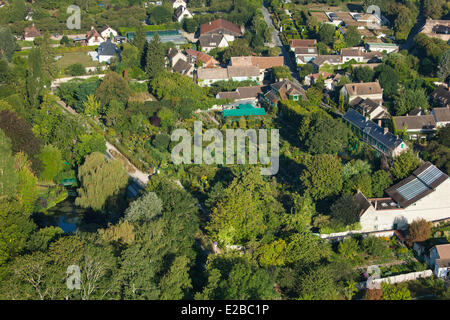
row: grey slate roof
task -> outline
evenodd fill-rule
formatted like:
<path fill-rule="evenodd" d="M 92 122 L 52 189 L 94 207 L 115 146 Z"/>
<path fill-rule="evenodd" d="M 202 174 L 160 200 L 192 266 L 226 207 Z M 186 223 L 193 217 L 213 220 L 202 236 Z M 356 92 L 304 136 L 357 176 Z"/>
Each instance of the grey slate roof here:
<path fill-rule="evenodd" d="M 372 121 L 368 120 L 361 114 L 353 109 L 349 109 L 349 110 L 343 117 L 343 119 L 349 122 L 374 139 L 383 145 L 390 150 L 393 150 L 404 141 L 390 132 L 384 133 L 384 129 Z"/>
<path fill-rule="evenodd" d="M 117 46 L 113 43 L 112 43 L 110 39 L 107 39 L 107 41 L 100 44 L 98 48 L 98 54 L 101 55 L 111 56 L 118 55 L 119 48 L 118 50 Z"/>

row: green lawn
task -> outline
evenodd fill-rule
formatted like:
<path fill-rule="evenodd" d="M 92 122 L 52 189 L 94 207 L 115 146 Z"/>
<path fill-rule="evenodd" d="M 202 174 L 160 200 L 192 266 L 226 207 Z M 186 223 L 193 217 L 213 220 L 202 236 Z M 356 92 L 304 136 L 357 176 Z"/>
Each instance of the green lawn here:
<path fill-rule="evenodd" d="M 84 67 L 90 67 L 99 65 L 99 63 L 95 61 L 93 61 L 89 55 L 85 52 L 69 52 L 60 54 L 58 55 L 63 55 L 61 59 L 57 61 L 57 66 L 60 68 L 64 69 L 70 65 L 73 64 L 77 63 L 81 63 Z"/>

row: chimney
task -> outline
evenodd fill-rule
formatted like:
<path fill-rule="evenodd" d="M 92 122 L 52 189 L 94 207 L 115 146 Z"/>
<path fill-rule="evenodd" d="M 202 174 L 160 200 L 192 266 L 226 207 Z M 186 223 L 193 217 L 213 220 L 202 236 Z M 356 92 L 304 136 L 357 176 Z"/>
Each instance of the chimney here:
<path fill-rule="evenodd" d="M 380 118 L 378 121 L 378 124 L 381 128 L 382 126 L 382 121 Z"/>
<path fill-rule="evenodd" d="M 389 131 L 390 130 L 386 127 L 384 127 L 384 135 L 386 135 Z"/>
<path fill-rule="evenodd" d="M 406 115 L 408 118 L 409 114 L 410 113 L 406 113 L 405 117 Z"/>

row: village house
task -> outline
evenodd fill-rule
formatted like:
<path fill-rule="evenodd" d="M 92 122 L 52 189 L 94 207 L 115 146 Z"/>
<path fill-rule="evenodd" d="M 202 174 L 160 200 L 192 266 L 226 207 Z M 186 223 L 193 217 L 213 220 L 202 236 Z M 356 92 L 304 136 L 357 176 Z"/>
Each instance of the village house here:
<path fill-rule="evenodd" d="M 112 42 L 110 38 L 108 38 L 107 41 L 101 43 L 97 49 L 97 51 L 93 51 L 89 53 L 92 59 L 97 61 L 101 63 L 105 62 L 109 64 L 113 58 L 121 59 L 120 58 L 120 51 L 118 47 L 113 43 Z"/>
<path fill-rule="evenodd" d="M 112 38 L 114 42 L 115 37 L 119 36 L 118 35 L 118 32 L 109 26 L 107 25 L 101 29 L 100 32 L 101 37 L 104 39 Z"/>
<path fill-rule="evenodd" d="M 185 19 L 189 19 L 193 17 L 193 16 L 187 8 L 183 6 L 179 6 L 174 12 L 174 20 L 180 23 Z"/>
<path fill-rule="evenodd" d="M 194 64 L 201 65 L 201 67 L 208 68 L 214 68 L 218 66 L 219 66 L 219 62 L 211 56 L 205 53 L 198 51 L 190 49 L 186 49 L 186 53 L 188 58 L 187 62 Z"/>
<path fill-rule="evenodd" d="M 253 104 L 257 102 L 259 95 L 262 95 L 267 87 L 265 86 L 248 86 L 244 87 L 239 87 L 234 91 L 223 92 L 219 92 L 216 96 L 217 99 L 220 99 L 236 101 L 245 101 Z"/>
<path fill-rule="evenodd" d="M 434 134 L 436 130 L 436 124 L 434 116 L 430 114 L 431 115 L 420 115 L 412 116 L 408 115 L 402 116 L 396 116 L 392 118 L 394 124 L 397 130 L 405 130 L 408 134 L 411 139 L 415 139 L 426 138 Z"/>
<path fill-rule="evenodd" d="M 220 81 L 226 81 L 230 80 L 235 81 L 243 81 L 248 80 L 255 81 L 258 83 L 262 83 L 263 77 L 260 72 L 259 68 L 252 66 L 229 66 L 226 68 L 199 68 L 197 71 L 198 84 L 201 86 L 208 86 L 215 82 Z"/>
<path fill-rule="evenodd" d="M 318 72 L 320 73 L 315 73 L 307 75 L 304 79 L 303 82 L 304 85 L 309 86 L 315 84 L 321 78 L 324 82 L 325 88 L 329 90 L 333 90 L 333 74 L 326 72 Z"/>
<path fill-rule="evenodd" d="M 353 109 L 349 109 L 347 113 L 343 116 L 343 120 L 349 123 L 351 129 L 360 140 L 370 145 L 382 154 L 392 158 L 399 155 L 408 149 L 408 147 L 402 139 L 395 135 L 389 132 L 388 128 L 384 128 L 378 125 L 374 122 L 366 118 L 365 116 Z"/>
<path fill-rule="evenodd" d="M 344 98 L 350 103 L 358 97 L 365 99 L 369 98 L 376 102 L 383 102 L 383 90 L 380 85 L 378 81 L 375 82 L 359 83 L 354 83 L 346 84 L 342 87 L 341 92 Z"/>
<path fill-rule="evenodd" d="M 294 50 L 297 65 L 301 64 L 305 64 L 317 58 L 318 57 L 318 53 L 317 48 L 313 47 L 295 47 Z"/>
<path fill-rule="evenodd" d="M 284 66 L 284 57 L 282 56 L 267 57 L 255 56 L 240 56 L 238 57 L 231 57 L 230 62 L 230 66 L 251 66 L 258 67 L 262 71 L 272 68 L 276 66 Z"/>
<path fill-rule="evenodd" d="M 189 63 L 182 59 L 179 59 L 172 67 L 172 69 L 173 71 L 178 73 L 189 77 L 192 78 L 194 77 L 194 73 L 195 69 L 193 65 Z"/>
<path fill-rule="evenodd" d="M 173 67 L 180 59 L 186 62 L 188 61 L 188 57 L 185 55 L 179 50 L 175 48 L 170 48 L 167 55 L 168 60 L 171 67 Z"/>
<path fill-rule="evenodd" d="M 352 48 L 345 48 L 341 49 L 341 54 L 343 63 L 353 60 L 360 63 L 377 62 L 381 61 L 382 55 L 381 53 L 377 52 L 367 52 L 361 47 L 356 47 Z"/>
<path fill-rule="evenodd" d="M 35 27 L 34 22 L 31 27 L 28 27 L 24 29 L 24 40 L 27 41 L 34 41 L 35 38 L 40 37 L 42 36 L 40 31 Z"/>
<path fill-rule="evenodd" d="M 295 48 L 314 47 L 317 45 L 317 40 L 315 39 L 293 39 L 289 40 L 289 46 L 292 51 L 294 51 Z"/>
<path fill-rule="evenodd" d="M 409 224 L 415 220 L 421 218 L 427 221 L 437 221 L 450 218 L 450 180 L 448 176 L 430 162 L 426 162 L 417 169 L 408 177 L 391 187 L 385 190 L 388 197 L 384 198 L 371 198 L 367 199 L 361 192 L 358 192 L 359 201 L 358 201 L 361 211 L 360 218 L 361 230 L 365 232 L 378 231 L 385 231 L 401 229 L 406 229 Z M 438 260 L 442 257 L 435 255 Z"/>
<path fill-rule="evenodd" d="M 226 20 L 222 19 L 218 19 L 205 23 L 200 26 L 200 36 L 207 34 L 222 34 L 228 42 L 233 41 L 236 37 L 240 37 L 244 34 L 239 26 Z"/>
<path fill-rule="evenodd" d="M 398 52 L 399 48 L 399 46 L 395 44 L 390 43 L 374 42 L 367 42 L 366 44 L 366 48 L 368 51 L 375 52 L 384 52 L 389 53 L 394 52 Z"/>
<path fill-rule="evenodd" d="M 300 86 L 289 80 L 286 79 L 279 81 L 270 85 L 270 89 L 261 97 L 262 101 L 267 102 L 271 107 L 276 107 L 279 101 L 283 100 L 287 100 L 298 101 L 301 99 L 306 100 L 306 91 Z"/>
<path fill-rule="evenodd" d="M 198 42 L 201 48 L 207 53 L 213 49 L 218 48 L 224 48 L 229 46 L 228 42 L 223 34 L 205 34 L 200 36 Z"/>
<path fill-rule="evenodd" d="M 186 8 L 187 6 L 187 5 L 186 1 L 182 0 L 171 0 L 173 9 L 176 9 L 180 7 L 181 6 Z"/>
<path fill-rule="evenodd" d="M 436 277 L 443 278 L 450 276 L 450 244 L 441 244 L 433 247 L 430 251 L 430 257 L 429 255 L 428 263 L 432 269 Z"/>
<path fill-rule="evenodd" d="M 431 113 L 434 117 L 434 119 L 436 123 L 436 127 L 438 128 L 450 125 L 450 107 L 445 107 L 443 108 L 434 108 L 431 112 Z"/>
<path fill-rule="evenodd" d="M 90 46 L 100 45 L 101 43 L 105 41 L 105 40 L 97 31 L 92 25 L 91 28 L 86 34 L 85 40 L 87 45 Z"/>
<path fill-rule="evenodd" d="M 314 66 L 314 67 L 316 71 L 320 70 L 323 66 L 328 65 L 340 65 L 342 64 L 342 60 L 340 55 L 319 55 L 314 59 L 309 62 Z"/>
<path fill-rule="evenodd" d="M 360 97 L 355 98 L 349 105 L 368 119 L 378 123 L 380 127 L 385 125 L 389 121 L 391 117 L 386 107 L 382 105 L 381 101 L 374 101 L 370 98 L 364 99 Z"/>
<path fill-rule="evenodd" d="M 445 86 L 441 85 L 437 87 L 437 88 L 431 95 L 433 102 L 437 105 L 441 107 L 450 107 L 450 93 L 449 89 Z"/>

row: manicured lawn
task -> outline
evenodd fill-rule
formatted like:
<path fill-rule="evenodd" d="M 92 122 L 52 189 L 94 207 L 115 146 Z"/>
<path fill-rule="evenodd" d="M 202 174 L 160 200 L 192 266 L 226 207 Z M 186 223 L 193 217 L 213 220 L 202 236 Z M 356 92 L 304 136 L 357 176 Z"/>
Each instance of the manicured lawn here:
<path fill-rule="evenodd" d="M 67 53 L 58 54 L 58 55 L 62 55 L 62 58 L 57 61 L 57 66 L 64 69 L 65 68 L 72 64 L 79 63 L 80 63 L 85 67 L 97 66 L 99 63 L 95 61 L 93 61 L 89 55 L 85 52 L 69 52 Z"/>

